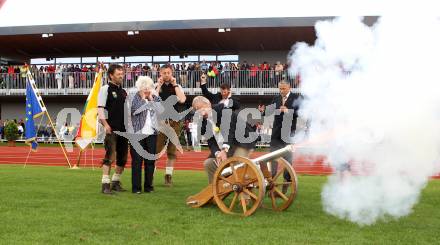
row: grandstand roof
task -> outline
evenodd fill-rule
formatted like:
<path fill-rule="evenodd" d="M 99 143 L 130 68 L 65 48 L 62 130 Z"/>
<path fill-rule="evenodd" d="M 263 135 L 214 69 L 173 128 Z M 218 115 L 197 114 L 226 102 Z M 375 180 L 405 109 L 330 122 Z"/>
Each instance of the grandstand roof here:
<path fill-rule="evenodd" d="M 228 33 L 219 33 L 217 29 L 189 29 L 140 31 L 139 35 L 133 36 L 128 36 L 126 31 L 100 32 L 56 33 L 50 38 L 42 38 L 40 34 L 5 36 L 0 36 L 0 53 L 4 55 L 14 55 L 19 54 L 30 58 L 43 57 L 56 57 L 98 55 L 114 55 L 166 54 L 211 53 L 232 53 L 245 50 L 288 50 L 294 42 L 299 41 L 314 42 L 315 34 L 313 27 L 284 27 L 266 28 L 234 28 Z"/>
<path fill-rule="evenodd" d="M 290 50 L 291 45 L 299 40 L 311 43 L 315 40 L 314 24 L 319 20 L 329 19 L 341 14 L 346 10 L 352 14 L 367 15 L 373 11 L 375 5 L 368 1 L 355 4 L 348 0 L 335 0 L 331 1 L 319 0 L 302 1 L 298 0 L 281 0 L 269 5 L 266 1 L 254 1 L 252 5 L 245 1 L 225 0 L 213 6 L 202 0 L 192 0 L 191 4 L 182 1 L 165 3 L 173 6 L 164 6 L 164 2 L 128 0 L 120 1 L 113 0 L 99 1 L 77 0 L 68 4 L 55 4 L 50 0 L 29 1 L 25 0 L 0 0 L 4 3 L 0 11 L 0 56 L 7 57 L 27 58 L 62 57 L 112 55 L 118 56 L 137 55 L 209 53 L 224 54 L 236 53 L 240 51 Z M 218 28 L 231 28 L 230 32 L 219 33 Z M 128 36 L 127 31 L 139 31 L 139 35 Z M 363 11 L 354 12 L 354 7 L 363 6 Z M 372 23 L 377 19 L 369 16 L 365 21 Z M 51 38 L 42 38 L 42 34 L 52 34 Z"/>
<path fill-rule="evenodd" d="M 24 33 L 32 32 L 37 34 L 0 35 L 0 55 L 5 56 L 17 56 L 29 58 L 86 56 L 107 55 L 173 54 L 209 53 L 226 54 L 249 50 L 290 50 L 292 44 L 298 41 L 304 41 L 312 44 L 315 39 L 315 33 L 313 25 L 316 21 L 327 17 L 305 17 L 303 18 L 290 18 L 218 20 L 205 20 L 202 24 L 194 20 L 182 21 L 167 21 L 140 23 L 112 23 L 63 25 L 28 27 L 19 27 Z M 218 28 L 224 25 L 220 23 L 228 21 L 231 32 L 218 33 Z M 139 35 L 127 36 L 127 30 L 139 30 Z M 53 37 L 43 39 L 41 33 L 54 33 Z M 5 28 L 0 28 L 0 32 L 5 32 Z"/>

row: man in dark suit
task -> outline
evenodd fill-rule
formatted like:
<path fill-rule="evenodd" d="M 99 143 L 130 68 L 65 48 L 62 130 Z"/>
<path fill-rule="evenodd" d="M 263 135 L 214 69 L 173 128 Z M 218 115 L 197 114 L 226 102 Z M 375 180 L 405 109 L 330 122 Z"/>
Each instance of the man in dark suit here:
<path fill-rule="evenodd" d="M 198 111 L 203 118 L 201 129 L 201 134 L 208 136 L 208 146 L 210 150 L 210 154 L 204 162 L 204 167 L 207 174 L 209 183 L 213 181 L 213 176 L 220 163 L 231 156 L 236 156 L 249 157 L 250 153 L 255 147 L 257 136 L 254 129 L 235 112 L 230 108 L 225 108 L 223 103 L 212 106 L 209 100 L 202 96 L 198 96 L 193 99 L 192 107 Z M 211 115 L 214 110 L 216 114 L 215 122 L 210 115 Z M 243 140 L 239 138 L 243 136 Z M 241 132 L 236 130 L 243 130 Z"/>
<path fill-rule="evenodd" d="M 291 88 L 289 83 L 285 81 L 282 81 L 278 84 L 279 88 L 280 94 L 274 97 L 270 106 L 266 109 L 264 105 L 259 105 L 259 109 L 263 116 L 270 116 L 275 113 L 272 130 L 270 146 L 271 152 L 282 148 L 289 144 L 293 143 L 292 139 L 295 133 L 300 99 L 300 95 L 291 92 Z M 288 153 L 282 157 L 292 164 L 293 158 L 291 153 Z M 272 161 L 272 174 L 276 174 L 277 165 L 277 161 Z M 286 181 L 290 182 L 290 177 L 286 171 L 284 177 Z"/>
<path fill-rule="evenodd" d="M 214 94 L 209 91 L 208 92 L 207 83 L 207 78 L 205 74 L 204 73 L 201 77 L 201 80 L 200 85 L 202 92 L 203 96 L 207 98 L 211 101 L 212 105 L 220 104 L 224 104 L 225 108 L 230 108 L 235 111 L 239 109 L 240 105 L 238 97 L 232 96 L 231 90 L 229 84 L 225 83 L 220 85 L 220 92 L 218 92 Z"/>

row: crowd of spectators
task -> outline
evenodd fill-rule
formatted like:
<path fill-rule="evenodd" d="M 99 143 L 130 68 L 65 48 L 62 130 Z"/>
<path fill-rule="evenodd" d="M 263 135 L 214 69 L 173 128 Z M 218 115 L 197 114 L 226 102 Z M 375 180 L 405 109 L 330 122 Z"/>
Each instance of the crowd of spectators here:
<path fill-rule="evenodd" d="M 210 81 L 214 86 L 223 83 L 228 83 L 233 87 L 275 87 L 278 81 L 283 78 L 286 74 L 287 65 L 280 62 L 273 64 L 267 62 L 263 62 L 258 64 L 249 63 L 245 61 L 241 63 L 231 62 L 204 62 L 178 63 L 169 63 L 175 72 L 175 76 L 179 83 L 184 87 L 197 87 L 198 79 L 202 73 L 206 73 Z M 54 88 L 58 89 L 69 88 L 90 88 L 93 84 L 96 68 L 96 64 L 81 64 L 43 65 L 38 66 L 25 64 L 20 66 L 16 65 L 6 66 L 0 66 L 0 88 L 25 88 L 26 80 L 26 74 L 29 70 L 34 77 L 39 88 Z M 155 80 L 159 74 L 159 68 L 161 64 L 136 64 L 124 63 L 126 86 L 131 87 L 139 75 L 148 75 Z M 109 64 L 103 64 L 104 76 L 106 76 L 106 70 Z"/>
<path fill-rule="evenodd" d="M 282 71 L 287 69 L 287 65 L 280 62 L 279 61 L 274 64 L 270 64 L 267 62 L 256 64 L 249 64 L 246 60 L 242 63 L 232 62 L 223 62 L 215 61 L 211 62 L 201 61 L 203 62 L 177 63 L 166 63 L 172 67 L 174 71 L 204 71 L 206 72 L 214 70 L 221 71 L 235 71 L 239 70 L 254 71 L 262 71 L 267 70 Z M 64 72 L 93 72 L 95 69 L 95 64 L 74 64 L 50 65 L 29 65 L 26 63 L 23 65 L 0 66 L 0 73 L 5 74 L 19 74 L 23 77 L 29 69 L 34 74 Z M 134 64 L 129 63 L 125 64 L 126 72 L 141 72 L 158 71 L 162 63 L 157 63 L 151 65 L 147 63 L 143 64 Z M 104 64 L 104 69 L 108 68 L 108 64 Z"/>

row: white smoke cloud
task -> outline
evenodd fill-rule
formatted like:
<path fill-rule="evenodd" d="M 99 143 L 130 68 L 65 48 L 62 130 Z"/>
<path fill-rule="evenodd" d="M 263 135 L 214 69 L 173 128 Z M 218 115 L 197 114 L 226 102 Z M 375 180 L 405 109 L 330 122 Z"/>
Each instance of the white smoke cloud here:
<path fill-rule="evenodd" d="M 313 46 L 301 43 L 295 45 L 289 57 L 291 63 L 290 72 L 300 73 L 305 100 L 300 109 L 300 116 L 310 120 L 309 139 L 323 139 L 313 149 L 314 153 L 325 155 L 334 169 L 341 169 L 346 163 L 350 163 L 351 173 L 339 171 L 329 178 L 322 192 L 323 209 L 328 213 L 364 225 L 372 224 L 379 220 L 395 219 L 410 214 L 430 176 L 439 171 L 438 164 L 440 148 L 440 56 L 440 23 L 437 17 L 425 16 L 392 15 L 381 17 L 373 27 L 365 26 L 361 18 L 343 17 L 331 21 L 319 22 L 315 25 L 317 40 Z"/>

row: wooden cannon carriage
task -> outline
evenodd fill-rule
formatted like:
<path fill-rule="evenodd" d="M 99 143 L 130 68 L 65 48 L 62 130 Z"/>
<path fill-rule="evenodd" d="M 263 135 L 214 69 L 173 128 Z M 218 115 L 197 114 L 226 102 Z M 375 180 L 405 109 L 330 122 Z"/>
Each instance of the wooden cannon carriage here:
<path fill-rule="evenodd" d="M 289 163 L 280 156 L 293 151 L 293 145 L 289 145 L 281 149 L 261 156 L 254 159 L 249 159 L 242 157 L 231 157 L 221 163 L 213 177 L 213 182 L 197 194 L 187 198 L 187 205 L 195 208 L 203 206 L 210 203 L 214 203 L 225 213 L 246 216 L 252 215 L 259 207 L 270 207 L 276 211 L 281 211 L 285 210 L 291 205 L 295 198 L 297 193 L 297 176 L 295 171 Z M 276 160 L 277 166 L 271 167 L 268 161 Z M 283 175 L 290 178 L 291 181 L 285 182 Z M 272 168 L 277 170 L 272 173 Z"/>

